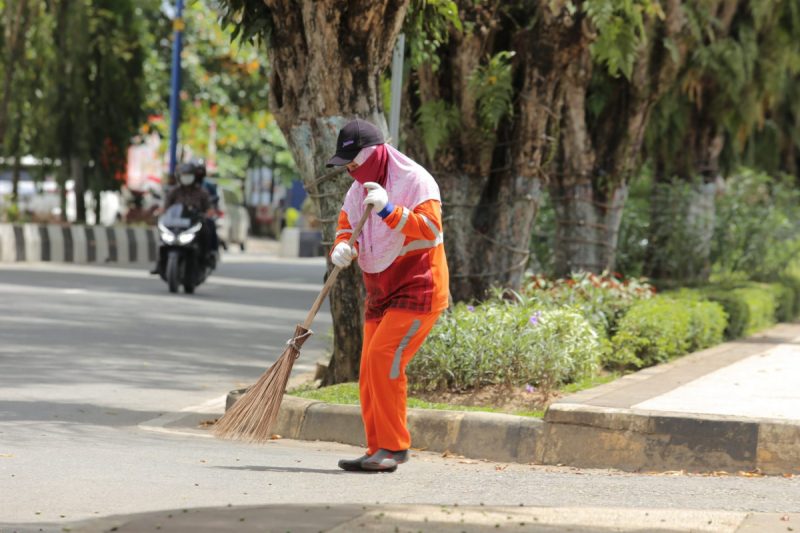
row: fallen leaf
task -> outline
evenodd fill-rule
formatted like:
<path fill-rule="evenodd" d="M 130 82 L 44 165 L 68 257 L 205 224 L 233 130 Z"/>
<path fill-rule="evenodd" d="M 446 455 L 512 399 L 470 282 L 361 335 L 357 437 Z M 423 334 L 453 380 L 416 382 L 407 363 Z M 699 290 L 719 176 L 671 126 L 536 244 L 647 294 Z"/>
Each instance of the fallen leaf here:
<path fill-rule="evenodd" d="M 745 477 L 764 477 L 764 475 L 761 471 L 760 469 L 756 468 L 756 469 L 749 471 L 739 471 L 738 475 Z"/>
<path fill-rule="evenodd" d="M 502 471 L 506 469 L 508 465 L 496 465 L 495 468 L 496 471 Z"/>
<path fill-rule="evenodd" d="M 15 456 L 12 454 L 0 454 L 0 458 L 12 458 Z"/>
<path fill-rule="evenodd" d="M 282 436 L 278 434 L 274 434 L 270 436 L 271 441 L 272 440 L 275 440 L 282 439 Z"/>
<path fill-rule="evenodd" d="M 208 427 L 214 425 L 215 425 L 218 420 L 219 419 L 211 419 L 209 420 L 204 420 L 199 423 L 199 427 Z"/>
<path fill-rule="evenodd" d="M 779 519 L 782 521 L 789 521 L 790 519 L 788 515 L 784 515 Z"/>
<path fill-rule="evenodd" d="M 458 462 L 462 464 L 478 464 L 478 461 L 468 460 L 462 460 Z"/>

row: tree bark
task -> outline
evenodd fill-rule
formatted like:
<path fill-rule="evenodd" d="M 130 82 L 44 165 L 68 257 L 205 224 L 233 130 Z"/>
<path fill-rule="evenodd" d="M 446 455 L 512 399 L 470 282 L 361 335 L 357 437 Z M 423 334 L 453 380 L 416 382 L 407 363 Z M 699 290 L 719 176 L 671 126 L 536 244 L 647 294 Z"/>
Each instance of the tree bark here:
<path fill-rule="evenodd" d="M 4 70 L 0 103 L 0 145 L 5 138 L 8 121 L 8 112 L 13 92 L 12 88 L 15 76 L 17 62 L 23 60 L 26 46 L 26 36 L 31 20 L 28 0 L 17 0 L 6 5 L 4 32 L 3 36 L 5 52 L 3 56 Z"/>
<path fill-rule="evenodd" d="M 75 199 L 76 217 L 76 222 L 80 224 L 86 224 L 86 218 L 85 187 L 84 166 L 82 160 L 76 156 L 70 157 L 70 174 L 73 180 L 73 191 Z"/>
<path fill-rule="evenodd" d="M 372 121 L 386 133 L 379 87 L 379 75 L 389 64 L 393 47 L 408 6 L 408 0 L 369 1 L 361 0 L 346 2 L 331 0 L 310 1 L 263 0 L 270 12 L 272 29 L 269 46 L 271 70 L 270 90 L 271 110 L 286 138 L 305 186 L 323 222 L 323 241 L 329 245 L 333 242 L 336 223 L 345 193 L 353 181 L 346 173 L 324 181 L 315 179 L 326 172 L 325 161 L 335 153 L 338 130 L 356 116 Z M 341 273 L 331 292 L 331 309 L 334 325 L 334 347 L 327 374 L 323 381 L 328 384 L 358 379 L 363 319 L 363 284 L 358 268 L 352 267 Z M 328 272 L 333 268 L 329 261 Z"/>
<path fill-rule="evenodd" d="M 578 48 L 580 52 L 566 68 L 562 81 L 560 141 L 550 187 L 553 202 L 558 218 L 554 254 L 556 275 L 565 275 L 582 269 L 597 273 L 614 268 L 619 225 L 627 193 L 627 182 L 640 165 L 640 154 L 649 117 L 654 104 L 669 87 L 677 74 L 684 52 L 678 52 L 678 61 L 668 52 L 664 44 L 666 39 L 678 39 L 685 26 L 683 9 L 679 0 L 670 0 L 662 4 L 666 15 L 663 23 L 651 16 L 646 22 L 647 39 L 638 52 L 630 79 L 622 77 L 613 79 L 593 64 L 589 44 L 594 37 L 589 19 L 579 20 L 586 41 Z M 587 99 L 595 83 L 607 83 L 611 90 L 599 114 L 594 117 L 587 115 Z"/>

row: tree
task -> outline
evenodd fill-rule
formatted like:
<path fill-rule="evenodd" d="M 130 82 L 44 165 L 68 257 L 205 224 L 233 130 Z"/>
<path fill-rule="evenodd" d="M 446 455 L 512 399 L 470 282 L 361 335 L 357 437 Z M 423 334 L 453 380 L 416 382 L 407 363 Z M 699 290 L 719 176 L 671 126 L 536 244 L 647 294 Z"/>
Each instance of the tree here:
<path fill-rule="evenodd" d="M 793 37 L 800 28 L 800 13 L 794 1 L 772 0 L 746 5 L 732 0 L 700 3 L 686 8 L 689 32 L 687 38 L 692 51 L 675 82 L 657 107 L 648 134 L 648 151 L 654 173 L 654 190 L 647 260 L 647 275 L 663 281 L 701 282 L 708 279 L 711 267 L 711 243 L 714 226 L 717 185 L 722 174 L 744 161 L 761 168 L 765 164 L 777 170 L 787 146 L 791 146 L 791 121 L 782 121 L 781 111 L 788 109 L 793 79 L 800 68 L 800 48 Z M 771 144 L 759 140 L 772 137 Z M 782 141 L 776 139 L 781 130 Z"/>
<path fill-rule="evenodd" d="M 380 75 L 390 61 L 392 49 L 408 6 L 408 0 L 356 1 L 326 0 L 293 2 L 286 0 L 222 0 L 223 22 L 235 24 L 234 37 L 245 41 L 259 39 L 267 44 L 270 68 L 270 108 L 286 138 L 301 177 L 323 223 L 323 241 L 333 243 L 335 224 L 344 195 L 352 180 L 345 176 L 317 179 L 326 173 L 324 163 L 334 153 L 338 130 L 355 116 L 374 122 L 385 131 L 386 127 L 380 95 Z M 357 378 L 362 336 L 363 304 L 363 286 L 359 269 L 354 266 L 342 272 L 331 292 L 331 308 L 334 324 L 334 350 L 325 383 L 335 383 Z"/>
<path fill-rule="evenodd" d="M 53 57 L 48 74 L 52 80 L 47 105 L 52 125 L 48 151 L 61 158 L 62 213 L 65 213 L 64 184 L 68 175 L 74 180 L 77 220 L 85 223 L 86 211 L 84 196 L 87 187 L 86 171 L 91 168 L 89 185 L 97 193 L 102 190 L 116 189 L 120 186 L 119 175 L 124 166 L 129 139 L 135 132 L 141 119 L 143 94 L 140 85 L 143 60 L 132 0 L 52 0 L 51 7 L 54 19 L 53 40 L 59 53 Z"/>

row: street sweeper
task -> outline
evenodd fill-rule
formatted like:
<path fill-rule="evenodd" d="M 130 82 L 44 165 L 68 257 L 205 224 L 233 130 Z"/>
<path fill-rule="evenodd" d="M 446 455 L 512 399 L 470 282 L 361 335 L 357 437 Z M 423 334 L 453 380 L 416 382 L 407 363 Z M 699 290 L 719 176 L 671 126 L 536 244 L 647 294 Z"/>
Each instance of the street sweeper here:
<path fill-rule="evenodd" d="M 356 118 L 339 131 L 336 154 L 327 162 L 328 166 L 346 166 L 354 182 L 347 193 L 339 216 L 336 237 L 331 253 L 331 260 L 336 267 L 345 268 L 356 258 L 362 271 L 367 294 L 359 381 L 360 401 L 367 442 L 366 454 L 356 459 L 339 461 L 339 468 L 350 471 L 393 471 L 408 459 L 411 440 L 406 421 L 407 380 L 405 368 L 425 339 L 442 311 L 447 308 L 449 277 L 443 241 L 440 191 L 434 179 L 423 167 L 385 142 L 381 131 L 370 122 Z M 348 245 L 355 224 L 371 204 L 372 209 L 355 244 Z"/>

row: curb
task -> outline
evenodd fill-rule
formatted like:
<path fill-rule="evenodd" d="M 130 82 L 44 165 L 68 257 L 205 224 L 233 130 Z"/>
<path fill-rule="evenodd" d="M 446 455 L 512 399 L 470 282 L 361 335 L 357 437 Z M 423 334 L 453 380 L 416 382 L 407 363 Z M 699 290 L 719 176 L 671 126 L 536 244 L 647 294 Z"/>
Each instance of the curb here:
<path fill-rule="evenodd" d="M 413 436 L 413 448 L 421 450 L 458 455 L 471 458 L 502 462 L 513 462 L 528 463 L 535 462 L 539 454 L 537 447 L 544 430 L 544 422 L 535 418 L 493 413 L 415 409 L 408 409 L 408 427 Z M 291 439 L 333 441 L 362 447 L 366 441 L 359 406 L 334 404 L 285 395 L 272 433 Z M 226 402 L 226 410 L 238 399 L 243 390 L 229 392 Z"/>
<path fill-rule="evenodd" d="M 23 224 L 12 224 L 2 223 L 0 227 L 0 263 L 31 262 L 57 262 L 87 264 L 122 264 L 155 262 L 158 246 L 158 236 L 155 228 L 142 226 L 99 226 L 40 224 L 27 223 Z"/>
<path fill-rule="evenodd" d="M 565 403 L 551 404 L 546 414 L 541 462 L 545 464 L 568 464 L 573 466 L 591 468 L 614 468 L 631 471 L 654 470 L 682 470 L 702 472 L 719 471 L 758 471 L 765 474 L 800 474 L 800 426 L 781 420 L 760 420 L 735 417 L 629 410 Z"/>

